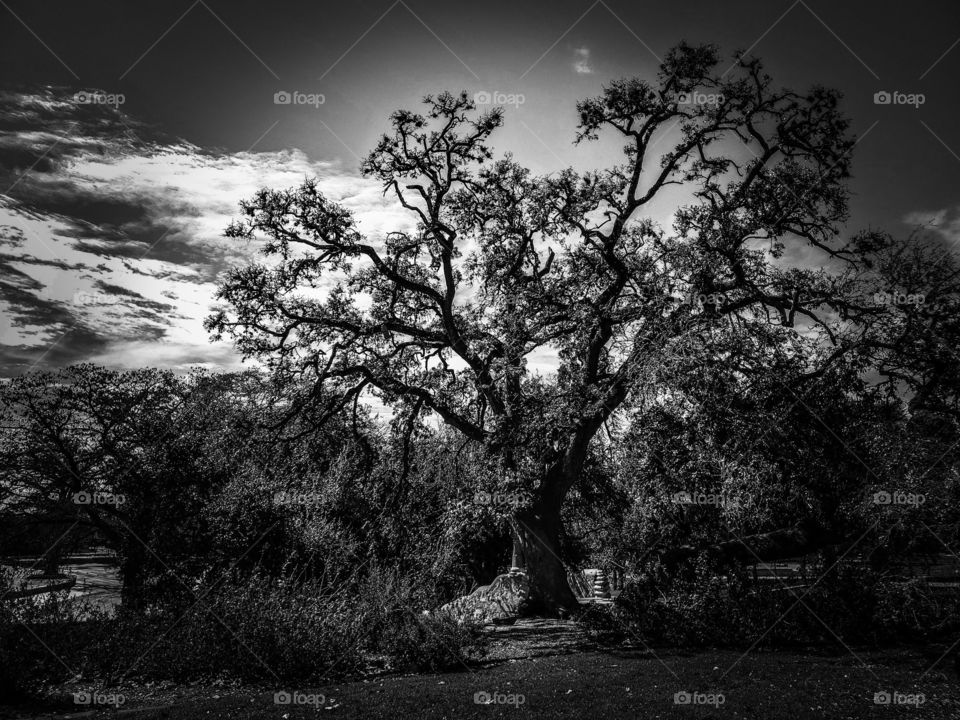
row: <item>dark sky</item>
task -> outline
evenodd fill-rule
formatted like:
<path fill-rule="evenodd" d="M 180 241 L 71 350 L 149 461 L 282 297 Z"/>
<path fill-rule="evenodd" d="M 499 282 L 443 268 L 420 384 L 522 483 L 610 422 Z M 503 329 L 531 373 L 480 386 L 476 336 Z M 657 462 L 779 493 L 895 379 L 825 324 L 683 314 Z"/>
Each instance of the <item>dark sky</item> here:
<path fill-rule="evenodd" d="M 446 89 L 522 94 L 524 103 L 511 108 L 495 144 L 539 172 L 604 164 L 596 146 L 573 147 L 575 101 L 598 93 L 603 82 L 623 75 L 654 75 L 659 57 L 679 41 L 718 43 L 727 56 L 741 48 L 761 57 L 778 83 L 800 90 L 817 83 L 840 88 L 857 135 L 852 229 L 870 226 L 906 233 L 905 221 L 937 221 L 945 233 L 960 233 L 960 92 L 960 2 L 924 0 L 912 3 L 743 1 L 737 2 L 524 2 L 357 1 L 347 3 L 231 0 L 145 2 L 0 0 L 0 90 L 6 90 L 0 149 L 0 197 L 7 211 L 6 252 L 0 254 L 0 309 L 9 317 L 0 323 L 0 375 L 112 353 L 121 362 L 135 362 L 153 342 L 175 348 L 164 361 L 175 366 L 190 362 L 228 363 L 228 349 L 201 350 L 186 339 L 197 337 L 196 324 L 185 332 L 181 316 L 199 317 L 217 271 L 231 261 L 231 254 L 206 236 L 246 188 L 310 171 L 323 173 L 363 210 L 376 207 L 355 179 L 358 160 L 386 128 L 386 116 L 397 107 L 413 107 L 421 95 Z M 96 321 L 75 312 L 76 335 L 41 357 L 69 325 L 63 297 L 103 285 L 142 295 L 124 319 L 127 335 L 111 335 Z M 78 110 L 45 100 L 84 89 L 124 94 L 122 113 L 87 107 Z M 276 105 L 272 96 L 282 90 L 324 95 L 319 107 Z M 880 90 L 924 95 L 922 106 L 874 104 Z M 65 271 L 79 279 L 68 293 L 55 291 Z M 185 308 L 183 282 L 197 291 Z"/>

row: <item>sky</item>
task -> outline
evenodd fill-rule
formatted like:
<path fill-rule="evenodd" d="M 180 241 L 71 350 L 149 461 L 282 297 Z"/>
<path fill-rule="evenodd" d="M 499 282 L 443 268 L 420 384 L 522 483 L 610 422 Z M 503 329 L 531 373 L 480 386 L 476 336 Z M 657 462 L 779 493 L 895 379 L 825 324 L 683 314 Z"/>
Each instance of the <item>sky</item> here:
<path fill-rule="evenodd" d="M 506 104 L 506 124 L 494 137 L 495 148 L 540 173 L 601 167 L 609 160 L 602 145 L 573 145 L 577 100 L 599 94 L 604 83 L 620 77 L 653 77 L 664 54 L 679 41 L 717 43 L 728 59 L 737 50 L 761 57 L 778 84 L 801 90 L 817 84 L 840 88 L 856 136 L 852 213 L 847 230 L 878 228 L 902 235 L 921 223 L 951 242 L 960 239 L 960 99 L 960 6 L 953 0 L 919 0 L 913 4 L 814 0 L 706 2 L 571 1 L 447 2 L 420 0 L 325 2 L 198 0 L 154 2 L 0 0 L 0 378 L 87 361 L 115 367 L 238 368 L 240 359 L 228 342 L 211 343 L 203 329 L 220 272 L 254 257 L 254 250 L 222 237 L 239 201 L 262 187 L 283 188 L 317 176 L 323 191 L 355 212 L 363 231 L 375 238 L 409 221 L 358 168 L 398 107 L 415 109 L 424 94 L 462 90 Z M 887 92 L 912 103 L 877 103 L 877 94 Z"/>

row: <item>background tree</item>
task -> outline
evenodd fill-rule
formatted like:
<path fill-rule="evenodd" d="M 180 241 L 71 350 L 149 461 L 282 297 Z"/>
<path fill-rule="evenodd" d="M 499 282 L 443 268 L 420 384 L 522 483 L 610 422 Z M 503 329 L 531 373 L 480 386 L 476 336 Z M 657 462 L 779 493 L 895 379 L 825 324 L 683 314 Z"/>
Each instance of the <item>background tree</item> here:
<path fill-rule="evenodd" d="M 6 512 L 58 525 L 53 553 L 76 537 L 95 538 L 118 554 L 125 603 L 139 603 L 146 584 L 168 573 L 171 566 L 186 575 L 190 563 L 202 565 L 210 542 L 202 507 L 238 466 L 239 433 L 251 425 L 238 399 L 241 395 L 254 399 L 249 389 L 254 379 L 249 376 L 195 374 L 186 378 L 158 370 L 115 371 L 91 365 L 81 365 L 54 372 L 39 372 L 17 377 L 0 388 L 0 485 L 5 491 Z"/>

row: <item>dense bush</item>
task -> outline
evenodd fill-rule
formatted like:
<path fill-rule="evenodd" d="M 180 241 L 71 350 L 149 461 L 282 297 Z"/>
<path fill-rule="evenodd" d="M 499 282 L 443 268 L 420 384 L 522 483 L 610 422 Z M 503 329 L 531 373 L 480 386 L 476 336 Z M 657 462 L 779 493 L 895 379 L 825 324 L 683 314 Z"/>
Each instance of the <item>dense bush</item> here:
<path fill-rule="evenodd" d="M 960 591 L 952 587 L 948 592 L 933 589 L 923 577 L 903 581 L 882 583 L 879 587 L 876 618 L 881 627 L 893 635 L 907 639 L 926 638 L 940 639 L 946 633 L 953 633 L 960 629 Z"/>
<path fill-rule="evenodd" d="M 92 609 L 85 603 L 67 597 L 67 592 L 50 594 L 40 601 L 35 597 L 12 600 L 8 598 L 0 599 L 0 703 L 13 703 L 41 693 L 49 686 L 60 680 L 67 680 L 81 672 L 84 652 L 89 648 L 92 653 L 102 635 L 105 617 Z M 5 591 L 0 580 L 0 598 Z"/>
<path fill-rule="evenodd" d="M 744 572 L 731 569 L 721 571 L 702 560 L 686 575 L 668 580 L 649 574 L 627 585 L 612 607 L 592 606 L 583 617 L 590 633 L 600 641 L 640 640 L 649 645 L 701 646 L 781 646 L 842 643 L 869 644 L 917 640 L 960 628 L 960 593 L 955 589 L 932 590 L 925 580 L 915 579 L 910 581 L 878 575 L 870 570 L 850 564 L 838 566 L 821 576 L 814 567 L 808 582 L 765 580 L 757 581 Z"/>
<path fill-rule="evenodd" d="M 418 613 L 423 599 L 418 598 L 412 583 L 389 572 L 374 572 L 349 586 L 336 587 L 316 581 L 301 583 L 278 581 L 259 575 L 244 581 L 195 590 L 200 602 L 190 596 L 148 612 L 121 614 L 102 645 L 107 663 L 93 666 L 93 672 L 183 680 L 209 676 L 263 682 L 273 679 L 314 681 L 328 674 L 339 676 L 360 671 L 371 665 L 393 669 L 448 668 L 465 659 L 477 646 L 469 630 Z"/>
<path fill-rule="evenodd" d="M 461 666 L 482 651 L 483 639 L 469 626 L 460 626 L 445 617 L 423 614 L 426 599 L 412 580 L 388 571 L 375 570 L 350 586 L 337 588 L 321 582 L 284 582 L 261 575 L 198 586 L 192 593 L 183 593 L 160 604 L 134 610 L 122 610 L 112 619 L 59 595 L 41 602 L 18 601 L 6 607 L 0 623 L 0 686 L 7 689 L 6 703 L 41 691 L 44 685 L 70 680 L 74 672 L 86 679 L 110 683 L 132 678 L 181 680 L 216 679 L 256 682 L 291 681 L 315 682 L 325 677 L 337 677 L 368 670 L 441 670 Z"/>
<path fill-rule="evenodd" d="M 176 378 L 144 371 L 122 377 L 117 397 L 108 394 L 116 375 L 89 368 L 7 386 L 6 397 L 20 397 L 40 438 L 1 433 L 0 491 L 8 490 L 19 525 L 0 517 L 0 537 L 21 543 L 27 528 L 70 528 L 59 547 L 76 551 L 103 542 L 118 554 L 125 606 L 110 619 L 62 597 L 0 604 L 0 682 L 10 698 L 35 693 L 72 677 L 106 682 L 137 677 L 189 681 L 219 678 L 252 682 L 309 681 L 372 669 L 415 670 L 458 667 L 483 649 L 476 632 L 426 613 L 504 572 L 510 559 L 509 500 L 522 494 L 522 479 L 499 471 L 484 446 L 398 415 L 381 425 L 362 412 L 316 426 L 299 416 L 284 423 L 289 400 L 267 378 L 254 375 Z M 960 428 L 934 419 L 907 421 L 874 397 L 841 406 L 832 399 L 851 386 L 837 380 L 804 400 L 819 415 L 846 412 L 830 419 L 861 458 L 886 465 L 891 487 L 920 492 L 930 501 L 911 509 L 869 503 L 874 487 L 854 471 L 847 448 L 822 446 L 816 417 L 789 416 L 780 427 L 771 421 L 795 405 L 771 378 L 738 396 L 728 377 L 658 400 L 662 405 L 594 449 L 565 508 L 561 553 L 574 566 L 647 568 L 610 608 L 590 608 L 584 621 L 600 639 L 639 638 L 648 644 L 685 646 L 878 642 L 914 639 L 960 629 L 960 593 L 933 592 L 922 580 L 898 581 L 887 575 L 896 556 L 937 550 L 932 541 L 956 539 L 955 507 L 960 487 L 942 447 L 955 447 Z M 775 581 L 756 582 L 744 569 L 699 561 L 664 574 L 651 556 L 659 547 L 704 546 L 735 532 L 741 536 L 790 524 L 809 515 L 828 528 L 855 529 L 884 520 L 883 529 L 861 538 L 865 566 L 843 565 L 812 585 L 787 589 Z M 70 501 L 73 478 L 56 471 L 74 460 L 103 490 L 127 497 L 117 514 Z M 96 426 L 127 434 L 108 443 L 64 410 L 89 399 L 103 417 Z M 744 502 L 720 507 L 677 503 L 675 494 L 695 490 L 722 491 Z M 129 414 L 117 398 L 161 398 Z M 898 467 L 932 469 L 922 474 L 898 475 Z M 916 532 L 920 521 L 936 529 L 936 534 Z"/>

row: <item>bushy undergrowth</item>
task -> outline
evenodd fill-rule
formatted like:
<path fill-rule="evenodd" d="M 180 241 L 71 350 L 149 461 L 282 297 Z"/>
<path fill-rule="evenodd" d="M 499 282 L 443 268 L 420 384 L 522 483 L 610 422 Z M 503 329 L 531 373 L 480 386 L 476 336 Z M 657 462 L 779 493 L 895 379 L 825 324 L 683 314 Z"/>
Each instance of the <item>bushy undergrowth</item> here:
<path fill-rule="evenodd" d="M 7 598 L 0 600 L 0 702 L 15 702 L 40 693 L 54 678 L 67 679 L 80 671 L 77 652 L 79 648 L 95 647 L 100 636 L 100 623 L 104 618 L 80 603 L 67 598 L 65 593 L 55 593 L 40 601 L 34 598 L 11 600 Z M 0 597 L 6 591 L 0 588 Z"/>
<path fill-rule="evenodd" d="M 163 604 L 138 610 L 121 610 L 112 619 L 61 596 L 42 603 L 18 602 L 5 606 L 0 624 L 0 685 L 7 689 L 7 702 L 41 691 L 43 685 L 69 680 L 76 675 L 111 683 L 134 678 L 185 681 L 219 679 L 249 682 L 296 681 L 308 682 L 375 669 L 443 670 L 461 665 L 482 651 L 482 637 L 471 627 L 458 625 L 445 617 L 423 614 L 425 599 L 414 580 L 377 570 L 348 587 L 336 588 L 316 583 L 290 583 L 259 576 L 204 586 Z"/>
<path fill-rule="evenodd" d="M 960 592 L 956 589 L 932 589 L 927 581 L 888 578 L 854 566 L 840 566 L 823 575 L 812 572 L 808 581 L 755 580 L 746 573 L 729 570 L 720 572 L 702 562 L 685 575 L 667 580 L 649 575 L 627 585 L 613 606 L 594 606 L 583 617 L 589 633 L 601 641 L 638 639 L 647 644 L 696 647 L 761 645 L 771 647 L 839 643 L 875 644 L 917 640 L 960 628 Z"/>

